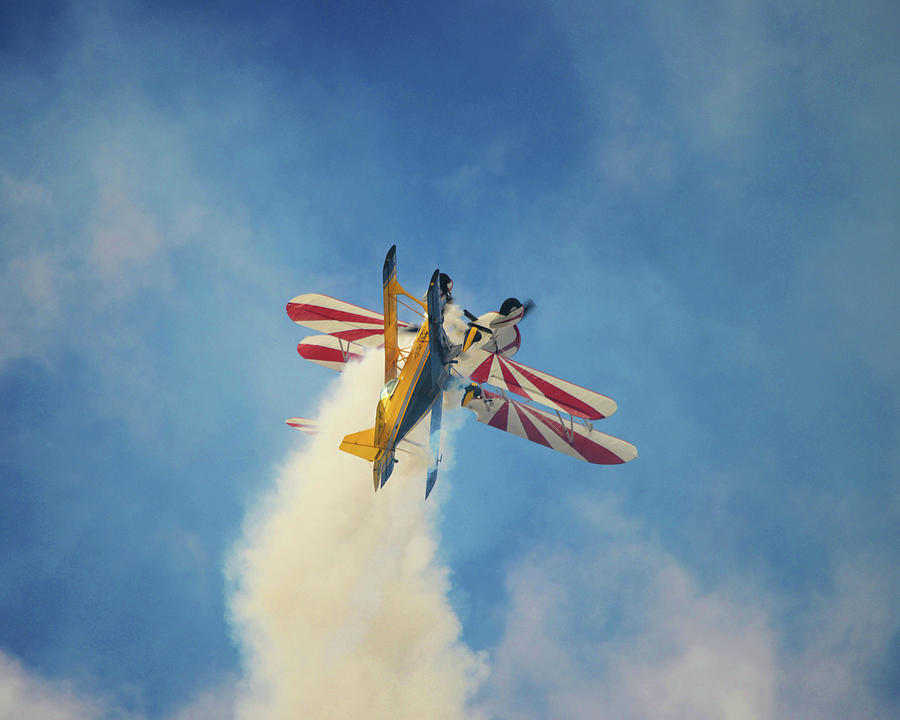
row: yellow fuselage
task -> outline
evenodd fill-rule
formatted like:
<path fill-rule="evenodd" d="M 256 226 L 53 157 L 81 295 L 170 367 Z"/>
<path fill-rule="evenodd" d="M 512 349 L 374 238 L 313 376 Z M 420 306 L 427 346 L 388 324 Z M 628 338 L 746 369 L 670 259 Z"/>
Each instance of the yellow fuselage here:
<path fill-rule="evenodd" d="M 376 482 L 385 461 L 392 460 L 396 444 L 402 439 L 398 434 L 410 405 L 414 390 L 423 371 L 427 366 L 430 349 L 428 323 L 424 322 L 409 350 L 407 359 L 393 387 L 390 381 L 386 384 L 376 409 L 374 443 L 378 449 L 374 462 Z"/>
<path fill-rule="evenodd" d="M 439 291 L 439 270 L 433 273 L 424 302 L 405 291 L 396 280 L 396 248 L 392 247 L 387 254 L 383 270 L 385 381 L 377 407 L 374 427 L 344 436 L 340 446 L 341 450 L 373 462 L 373 477 L 376 490 L 386 482 L 394 466 L 396 446 L 433 407 L 440 398 L 448 376 L 447 364 L 444 359 L 448 343 L 442 329 L 442 307 Z M 397 295 L 404 295 L 420 306 L 426 312 L 422 323 L 413 342 L 406 353 L 401 353 L 398 342 Z M 432 412 L 433 424 L 436 416 L 438 426 L 440 417 Z M 398 370 L 399 361 L 403 361 L 402 369 Z M 431 338 L 432 331 L 440 335 Z"/>

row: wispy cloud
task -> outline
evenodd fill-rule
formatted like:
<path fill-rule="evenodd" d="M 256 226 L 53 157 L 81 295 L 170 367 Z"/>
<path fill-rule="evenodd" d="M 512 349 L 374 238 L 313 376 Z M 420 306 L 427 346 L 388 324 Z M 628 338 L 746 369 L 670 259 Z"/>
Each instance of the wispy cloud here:
<path fill-rule="evenodd" d="M 29 672 L 14 658 L 0 651 L 0 718 L 5 720 L 92 720 L 102 716 L 102 709 L 100 705 L 78 694 L 64 683 L 54 683 Z"/>
<path fill-rule="evenodd" d="M 778 717 L 784 719 L 802 716 L 835 720 L 848 717 L 877 719 L 896 716 L 900 703 L 897 691 L 897 631 L 900 615 L 895 599 L 900 588 L 900 575 L 893 560 L 869 552 L 858 554 L 840 553 L 836 559 L 830 587 L 805 607 L 789 634 L 790 641 L 784 643 L 780 666 Z"/>
<path fill-rule="evenodd" d="M 145 720 L 145 715 L 133 713 L 104 699 L 92 696 L 74 687 L 70 681 L 53 681 L 27 669 L 15 658 L 0 651 L 0 720 L 99 720 L 108 718 L 118 720 Z M 222 683 L 200 692 L 172 714 L 167 716 L 166 720 L 228 720 L 234 717 L 234 700 L 238 683 L 233 678 L 226 678 Z"/>
<path fill-rule="evenodd" d="M 510 600 L 505 634 L 494 656 L 493 682 L 486 693 L 486 703 L 496 717 L 519 718 L 557 717 L 574 718 L 765 718 L 771 715 L 775 678 L 773 636 L 766 617 L 754 604 L 727 592 L 701 591 L 684 568 L 612 505 L 589 500 L 572 509 L 577 520 L 590 528 L 583 551 L 546 547 L 538 549 L 511 571 L 508 582 Z"/>
<path fill-rule="evenodd" d="M 101 277 L 110 278 L 132 265 L 138 270 L 163 248 L 163 241 L 152 217 L 138 206 L 122 187 L 122 183 L 105 181 L 101 186 L 99 201 L 91 231 L 91 258 Z"/>
<path fill-rule="evenodd" d="M 583 549 L 541 546 L 513 568 L 508 577 L 509 602 L 505 632 L 492 657 L 492 679 L 482 695 L 493 716 L 508 718 L 716 718 L 751 719 L 807 717 L 826 718 L 878 718 L 891 716 L 896 706 L 892 675 L 892 633 L 899 616 L 891 601 L 897 586 L 897 572 L 875 556 L 842 557 L 836 565 L 831 588 L 802 608 L 786 614 L 774 596 L 749 583 L 702 588 L 688 569 L 650 537 L 644 527 L 621 512 L 614 503 L 579 499 L 572 513 L 587 530 Z"/>
<path fill-rule="evenodd" d="M 757 131 L 771 109 L 771 85 L 778 72 L 786 70 L 798 58 L 776 42 L 771 31 L 773 17 L 767 17 L 765 6 L 754 2 L 737 2 L 723 6 L 662 4 L 654 5 L 648 15 L 678 101 L 678 108 L 687 128 L 691 129 L 695 146 L 709 150 L 720 150 L 739 142 Z"/>
<path fill-rule="evenodd" d="M 14 178 L 8 172 L 0 173 L 0 179 L 2 183 L 3 205 L 14 207 L 31 206 L 45 206 L 50 204 L 50 192 L 44 187 L 34 181 Z"/>

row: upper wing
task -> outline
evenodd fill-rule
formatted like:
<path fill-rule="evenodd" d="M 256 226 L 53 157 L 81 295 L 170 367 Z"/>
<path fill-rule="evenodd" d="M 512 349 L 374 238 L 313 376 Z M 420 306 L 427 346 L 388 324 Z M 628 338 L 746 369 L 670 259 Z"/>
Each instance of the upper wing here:
<path fill-rule="evenodd" d="M 617 405 L 611 398 L 529 367 L 494 353 L 489 353 L 477 348 L 472 348 L 461 357 L 458 366 L 459 372 L 468 375 L 475 383 L 488 383 L 509 391 L 563 413 L 590 420 L 606 418 L 616 411 Z"/>
<path fill-rule="evenodd" d="M 383 341 L 383 316 L 379 313 L 321 294 L 305 294 L 293 298 L 286 306 L 288 316 L 295 322 L 305 327 L 345 340 L 371 346 L 379 346 Z"/>
<path fill-rule="evenodd" d="M 535 408 L 482 389 L 480 397 L 471 399 L 466 406 L 476 413 L 478 421 L 582 460 L 596 464 L 619 464 L 627 462 L 637 457 L 637 450 L 635 446 L 625 441 L 595 430 L 589 424 L 584 425 L 569 418 L 568 422 L 560 416 Z"/>

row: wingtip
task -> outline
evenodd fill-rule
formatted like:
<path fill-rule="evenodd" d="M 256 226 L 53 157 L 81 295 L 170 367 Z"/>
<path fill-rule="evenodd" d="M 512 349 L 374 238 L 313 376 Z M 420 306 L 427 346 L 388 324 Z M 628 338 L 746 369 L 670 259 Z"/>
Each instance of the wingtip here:
<path fill-rule="evenodd" d="M 630 462 L 638 458 L 638 451 L 635 445 L 623 440 L 618 439 L 621 446 L 617 449 L 617 453 L 621 459 L 622 464 Z"/>
<path fill-rule="evenodd" d="M 437 469 L 429 472 L 426 481 L 425 496 L 425 500 L 427 500 L 436 483 L 437 475 Z"/>

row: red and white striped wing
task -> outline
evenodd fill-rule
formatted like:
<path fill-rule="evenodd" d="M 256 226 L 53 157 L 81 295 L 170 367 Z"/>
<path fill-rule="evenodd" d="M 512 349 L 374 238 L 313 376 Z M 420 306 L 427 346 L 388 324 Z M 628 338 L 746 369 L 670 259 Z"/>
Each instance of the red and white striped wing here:
<path fill-rule="evenodd" d="M 286 310 L 289 317 L 296 323 L 321 333 L 332 335 L 346 341 L 350 341 L 369 347 L 378 347 L 383 344 L 384 322 L 382 314 L 322 294 L 305 294 L 293 298 L 287 305 Z M 412 328 L 409 323 L 398 321 L 398 328 Z"/>
<path fill-rule="evenodd" d="M 488 383 L 564 413 L 589 420 L 602 419 L 616 412 L 617 404 L 611 398 L 498 355 L 473 348 L 465 353 L 458 363 L 460 373 L 467 374 L 475 383 Z"/>
<path fill-rule="evenodd" d="M 634 445 L 581 424 L 509 399 L 482 389 L 482 397 L 470 401 L 467 406 L 476 413 L 478 421 L 593 464 L 619 464 L 627 462 L 637 457 L 637 450 Z"/>
<path fill-rule="evenodd" d="M 362 345 L 342 339 L 333 335 L 312 335 L 302 340 L 297 347 L 297 351 L 303 358 L 320 365 L 341 372 L 345 367 L 347 362 L 361 359 L 366 349 Z"/>
<path fill-rule="evenodd" d="M 313 330 L 345 340 L 369 346 L 377 346 L 383 344 L 383 316 L 379 313 L 321 294 L 305 294 L 293 298 L 286 306 L 288 316 L 296 323 Z"/>
<path fill-rule="evenodd" d="M 296 428 L 308 434 L 315 435 L 318 433 L 318 423 L 315 421 L 302 418 L 297 417 L 288 419 L 284 422 L 292 427 Z"/>

